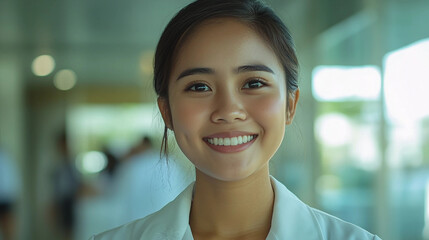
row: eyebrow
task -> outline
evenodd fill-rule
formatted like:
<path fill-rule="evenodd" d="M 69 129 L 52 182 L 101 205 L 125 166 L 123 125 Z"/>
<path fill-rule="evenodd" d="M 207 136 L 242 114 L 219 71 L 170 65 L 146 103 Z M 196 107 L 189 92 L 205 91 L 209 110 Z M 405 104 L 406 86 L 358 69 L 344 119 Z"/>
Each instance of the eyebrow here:
<path fill-rule="evenodd" d="M 197 74 L 214 74 L 214 70 L 210 68 L 193 68 L 185 70 L 179 75 L 180 76 L 176 79 L 178 80 L 184 77 Z"/>
<path fill-rule="evenodd" d="M 261 71 L 270 73 L 274 74 L 274 71 L 270 68 L 264 65 L 259 64 L 257 65 L 249 65 L 241 66 L 237 68 L 237 73 L 246 72 L 257 71 Z"/>
<path fill-rule="evenodd" d="M 235 72 L 238 73 L 246 72 L 259 71 L 266 72 L 274 74 L 274 71 L 270 68 L 264 65 L 258 64 L 254 65 L 249 65 L 239 66 L 236 70 Z M 178 80 L 184 77 L 197 74 L 214 74 L 215 72 L 213 69 L 209 68 L 192 68 L 184 70 L 181 74 L 180 74 L 176 80 Z"/>

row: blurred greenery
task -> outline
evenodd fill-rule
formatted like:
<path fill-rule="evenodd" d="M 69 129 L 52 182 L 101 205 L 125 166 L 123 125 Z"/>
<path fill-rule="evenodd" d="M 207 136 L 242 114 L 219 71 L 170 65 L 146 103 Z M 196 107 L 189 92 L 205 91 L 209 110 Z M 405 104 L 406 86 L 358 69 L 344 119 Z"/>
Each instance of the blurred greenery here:
<path fill-rule="evenodd" d="M 329 113 L 338 112 L 339 112 L 352 118 L 357 117 L 358 117 L 362 114 L 364 106 L 364 105 L 368 103 L 364 101 L 350 101 L 346 102 L 324 102 L 320 104 L 318 104 L 318 114 L 321 115 Z"/>

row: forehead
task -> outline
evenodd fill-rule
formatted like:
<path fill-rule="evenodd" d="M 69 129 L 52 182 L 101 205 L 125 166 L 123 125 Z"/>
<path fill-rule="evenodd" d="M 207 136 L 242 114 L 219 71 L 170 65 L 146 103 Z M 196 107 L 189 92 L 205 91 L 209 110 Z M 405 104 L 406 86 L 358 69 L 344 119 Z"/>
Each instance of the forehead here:
<path fill-rule="evenodd" d="M 220 18 L 207 20 L 197 26 L 188 33 L 181 41 L 175 56 L 173 63 L 172 73 L 179 68 L 195 67 L 194 65 L 202 64 L 211 65 L 209 67 L 219 67 L 229 65 L 235 66 L 245 63 L 262 63 L 280 65 L 276 55 L 266 40 L 248 24 L 233 18 Z"/>

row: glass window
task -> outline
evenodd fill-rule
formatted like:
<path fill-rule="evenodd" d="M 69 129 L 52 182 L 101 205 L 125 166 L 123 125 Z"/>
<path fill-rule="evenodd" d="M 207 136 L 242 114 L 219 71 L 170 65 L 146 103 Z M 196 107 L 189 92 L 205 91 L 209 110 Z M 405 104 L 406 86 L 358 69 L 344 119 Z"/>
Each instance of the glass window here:
<path fill-rule="evenodd" d="M 397 239 L 429 239 L 428 189 L 429 177 L 429 93 L 429 40 L 423 40 L 387 54 L 384 60 L 384 68 L 385 81 L 384 85 L 387 134 L 387 141 L 386 158 L 389 171 L 389 195 L 390 199 L 389 210 L 391 217 L 391 228 Z"/>
<path fill-rule="evenodd" d="M 381 86 L 381 76 L 379 68 L 375 66 L 319 66 L 313 70 L 312 87 L 313 95 L 317 102 L 318 109 L 315 124 L 315 135 L 320 154 L 321 163 L 320 176 L 316 183 L 319 205 L 324 210 L 334 215 L 363 227 L 370 231 L 374 231 L 374 222 L 375 174 L 380 165 L 380 152 L 378 142 L 378 128 L 380 119 L 379 108 L 379 101 Z"/>

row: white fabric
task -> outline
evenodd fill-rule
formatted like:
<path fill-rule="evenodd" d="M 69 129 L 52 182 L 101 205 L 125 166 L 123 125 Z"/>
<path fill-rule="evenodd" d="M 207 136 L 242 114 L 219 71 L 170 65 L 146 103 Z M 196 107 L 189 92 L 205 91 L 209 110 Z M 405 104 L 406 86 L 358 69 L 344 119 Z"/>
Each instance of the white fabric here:
<path fill-rule="evenodd" d="M 123 214 L 121 220 L 125 223 L 141 218 L 161 209 L 164 206 L 171 201 L 187 187 L 192 180 L 188 178 L 183 168 L 174 159 L 169 159 L 168 166 L 165 159 L 160 159 L 158 151 L 149 150 L 130 159 L 126 162 L 119 166 L 114 184 L 111 193 L 123 207 Z"/>
<path fill-rule="evenodd" d="M 102 195 L 95 198 L 80 200 L 77 206 L 77 214 L 76 239 L 86 239 L 95 233 L 107 230 L 144 217 L 154 212 L 159 210 L 168 203 L 175 199 L 193 180 L 193 175 L 187 173 L 185 169 L 175 159 L 169 159 L 167 164 L 165 159 L 160 159 L 159 152 L 149 150 L 135 156 L 120 165 L 112 181 L 107 183 L 106 192 Z"/>
<path fill-rule="evenodd" d="M 266 239 L 271 240 L 329 240 L 371 240 L 380 240 L 380 238 L 354 225 L 310 207 L 302 202 L 282 184 L 272 177 L 275 194 L 275 199 L 273 216 L 270 231 Z M 173 201 L 159 211 L 144 218 L 92 237 L 90 240 L 140 239 L 185 240 L 193 240 L 192 234 L 189 224 L 189 216 L 192 198 L 193 184 L 191 184 Z"/>

